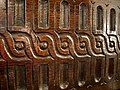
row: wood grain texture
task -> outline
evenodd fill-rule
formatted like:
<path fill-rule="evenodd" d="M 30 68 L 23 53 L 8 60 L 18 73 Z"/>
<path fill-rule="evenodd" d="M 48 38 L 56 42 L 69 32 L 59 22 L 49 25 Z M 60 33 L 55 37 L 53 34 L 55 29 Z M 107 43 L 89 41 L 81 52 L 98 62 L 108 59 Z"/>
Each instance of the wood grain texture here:
<path fill-rule="evenodd" d="M 1 0 L 0 3 L 0 90 L 119 90 L 120 88 L 120 35 L 119 31 L 120 15 L 120 1 L 118 0 L 82 0 L 5 0 Z"/>

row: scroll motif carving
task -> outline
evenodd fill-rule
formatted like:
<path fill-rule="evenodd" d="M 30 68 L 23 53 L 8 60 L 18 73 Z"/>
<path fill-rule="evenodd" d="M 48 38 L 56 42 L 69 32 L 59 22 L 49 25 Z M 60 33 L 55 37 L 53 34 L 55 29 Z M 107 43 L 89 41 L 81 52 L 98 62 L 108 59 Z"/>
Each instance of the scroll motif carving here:
<path fill-rule="evenodd" d="M 120 55 L 120 39 L 119 34 L 117 29 L 119 21 L 117 22 L 114 16 L 113 17 L 114 20 L 107 20 L 110 15 L 115 14 L 117 16 L 118 9 L 116 13 L 110 9 L 111 3 L 107 7 L 103 4 L 99 6 L 97 5 L 100 1 L 97 0 L 93 3 L 88 2 L 85 0 L 81 1 L 77 0 L 76 1 L 70 0 L 63 0 L 63 3 L 59 0 L 30 0 L 33 4 L 29 4 L 29 0 L 17 0 L 10 0 L 6 3 L 2 0 L 0 3 L 0 11 L 1 9 L 0 18 L 0 70 L 4 75 L 0 74 L 0 81 L 1 79 L 1 75 L 8 84 L 10 90 L 20 89 L 35 90 L 44 89 L 54 90 L 57 86 L 58 90 L 64 89 L 71 90 L 74 88 L 78 89 L 84 87 L 88 88 L 93 87 L 97 84 L 101 85 L 110 83 L 112 80 L 119 81 L 120 71 L 120 61 L 119 63 Z M 111 14 L 105 13 L 109 10 L 111 10 Z M 7 69 L 7 75 L 4 70 Z M 107 25 L 111 25 L 108 29 Z M 5 3 L 7 7 L 3 6 Z M 7 78 L 10 83 L 6 81 Z M 3 84 L 1 80 L 0 85 Z M 3 67 L 1 63 L 4 63 Z M 4 87 L 0 86 L 0 89 Z M 6 88 L 2 90 L 7 90 Z M 86 14 L 91 13 L 88 15 Z M 18 76 L 23 75 L 20 77 Z"/>

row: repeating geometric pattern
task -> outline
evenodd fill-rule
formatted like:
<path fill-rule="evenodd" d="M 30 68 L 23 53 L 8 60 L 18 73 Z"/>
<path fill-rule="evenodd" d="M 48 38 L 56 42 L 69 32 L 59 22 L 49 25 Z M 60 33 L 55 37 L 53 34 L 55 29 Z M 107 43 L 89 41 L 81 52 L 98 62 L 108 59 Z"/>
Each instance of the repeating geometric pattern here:
<path fill-rule="evenodd" d="M 15 26 L 14 24 L 13 7 L 14 0 L 9 0 L 6 2 L 0 0 L 0 5 L 3 5 L 0 9 L 0 68 L 0 89 L 3 90 L 48 90 L 46 89 L 52 90 L 56 89 L 59 90 L 63 89 L 70 90 L 78 90 L 81 88 L 85 87 L 87 88 L 94 87 L 94 85 L 99 84 L 100 85 L 111 84 L 111 82 L 115 82 L 119 81 L 120 73 L 120 43 L 119 30 L 118 21 L 116 25 L 117 29 L 114 31 L 110 31 L 109 26 L 107 20 L 110 22 L 107 17 L 108 16 L 107 11 L 113 6 L 117 12 L 116 15 L 119 15 L 120 11 L 119 5 L 115 6 L 118 1 L 112 3 L 106 1 L 104 5 L 104 1 L 89 1 L 83 0 L 82 3 L 89 7 L 86 14 L 90 14 L 89 15 L 88 21 L 85 21 L 88 26 L 84 28 L 84 26 L 80 29 L 78 24 L 83 22 L 79 22 L 79 9 L 81 1 L 79 0 L 72 0 L 66 1 L 65 5 L 64 9 L 68 6 L 66 13 L 70 12 L 70 16 L 68 16 L 69 22 L 64 22 L 70 24 L 68 28 L 60 27 L 59 28 L 60 22 L 59 23 L 60 17 L 60 11 L 62 11 L 60 5 L 61 0 L 50 0 L 49 10 L 50 12 L 49 14 L 50 18 L 49 23 L 45 22 L 49 27 L 47 28 L 44 24 L 45 28 L 38 28 L 38 14 L 37 10 L 38 0 L 26 0 L 25 6 L 27 7 L 25 13 L 26 11 L 25 21 L 18 21 L 23 14 L 18 15 L 16 11 L 15 13 L 19 16 L 16 16 Z M 101 6 L 106 7 L 103 12 L 106 12 L 104 29 L 102 30 L 97 30 L 95 25 L 96 19 L 94 15 L 96 9 L 95 9 L 99 2 L 103 3 Z M 39 7 L 44 9 L 47 6 L 46 3 Z M 21 2 L 17 2 L 15 8 L 20 9 L 16 6 Z M 25 26 L 21 26 L 21 22 L 25 23 Z M 6 5 L 7 2 L 8 7 L 4 7 L 4 4 Z M 114 87 L 109 86 L 109 90 Z M 66 16 L 61 17 L 65 19 Z M 118 20 L 120 17 L 116 16 Z M 46 13 L 45 17 L 47 17 Z M 44 15 L 44 11 L 43 14 Z"/>

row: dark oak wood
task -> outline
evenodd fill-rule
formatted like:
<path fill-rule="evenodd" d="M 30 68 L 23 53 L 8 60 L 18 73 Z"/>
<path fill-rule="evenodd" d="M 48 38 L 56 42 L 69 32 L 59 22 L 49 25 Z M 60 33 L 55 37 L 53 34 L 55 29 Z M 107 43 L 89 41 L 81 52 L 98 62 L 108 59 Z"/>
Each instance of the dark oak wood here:
<path fill-rule="evenodd" d="M 119 90 L 120 88 L 120 25 L 120 0 L 0 0 L 0 90 Z"/>

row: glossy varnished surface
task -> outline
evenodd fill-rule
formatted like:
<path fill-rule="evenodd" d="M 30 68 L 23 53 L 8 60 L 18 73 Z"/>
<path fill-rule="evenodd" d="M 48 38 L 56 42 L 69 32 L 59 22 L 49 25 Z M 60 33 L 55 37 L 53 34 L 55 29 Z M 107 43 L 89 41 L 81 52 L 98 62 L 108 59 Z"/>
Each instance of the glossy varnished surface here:
<path fill-rule="evenodd" d="M 120 88 L 120 27 L 120 1 L 118 0 L 71 0 L 0 0 L 0 90 L 119 90 Z"/>

